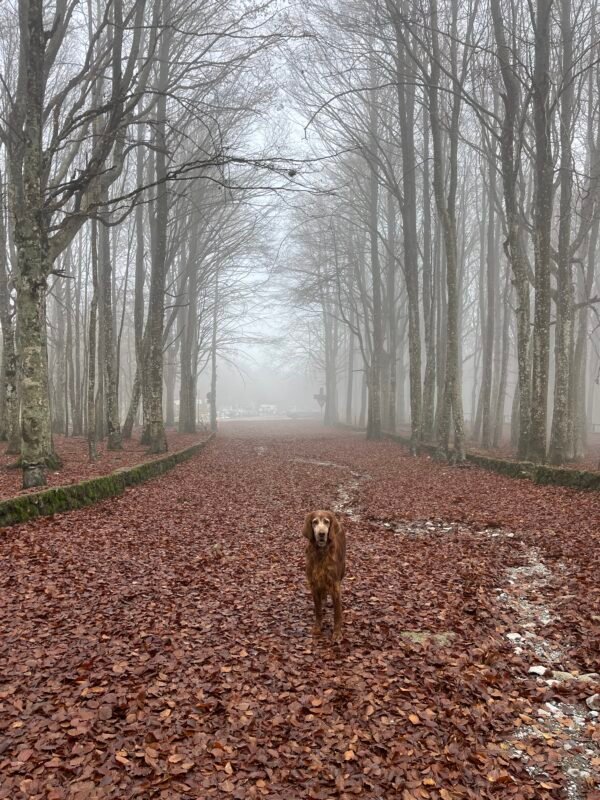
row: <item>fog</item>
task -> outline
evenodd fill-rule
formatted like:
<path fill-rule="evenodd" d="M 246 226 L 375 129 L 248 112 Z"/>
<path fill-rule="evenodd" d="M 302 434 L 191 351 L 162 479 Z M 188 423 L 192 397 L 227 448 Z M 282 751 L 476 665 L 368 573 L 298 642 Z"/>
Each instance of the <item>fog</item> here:
<path fill-rule="evenodd" d="M 600 421 L 599 228 L 600 224 L 599 49 L 595 5 L 562 3 L 554 16 L 541 1 L 532 8 L 493 0 L 486 7 L 463 3 L 327 2 L 122 0 L 115 4 L 15 3 L 0 8 L 0 316 L 2 343 L 0 430 L 9 452 L 21 454 L 24 486 L 42 485 L 54 458 L 52 434 L 87 438 L 91 461 L 101 440 L 117 451 L 130 436 L 140 436 L 156 454 L 167 449 L 166 428 L 192 433 L 235 409 L 320 412 L 315 393 L 324 398 L 323 423 L 358 425 L 373 439 L 403 429 L 416 451 L 423 442 L 436 444 L 441 454 L 462 460 L 468 446 L 511 452 L 532 461 L 563 463 L 593 458 Z"/>

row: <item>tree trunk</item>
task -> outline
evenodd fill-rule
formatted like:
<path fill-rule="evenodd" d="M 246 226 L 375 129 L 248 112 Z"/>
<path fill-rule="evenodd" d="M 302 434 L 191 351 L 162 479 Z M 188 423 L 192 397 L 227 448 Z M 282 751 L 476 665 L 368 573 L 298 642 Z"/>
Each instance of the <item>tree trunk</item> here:
<path fill-rule="evenodd" d="M 454 444 L 455 458 L 461 462 L 465 457 L 464 426 L 459 357 L 460 348 L 459 337 L 458 256 L 455 210 L 456 205 L 458 129 L 460 113 L 460 98 L 457 94 L 453 95 L 449 136 L 449 183 L 447 200 L 444 194 L 445 173 L 442 143 L 442 134 L 439 110 L 439 47 L 437 25 L 437 9 L 436 0 L 432 0 L 432 28 L 433 60 L 430 79 L 428 86 L 431 130 L 433 147 L 434 191 L 437 207 L 443 229 L 446 269 L 447 309 L 446 344 L 446 358 L 443 403 L 437 439 L 440 450 L 447 456 L 449 452 L 449 438 L 451 418 L 454 424 Z M 456 20 L 456 3 L 453 1 L 453 16 Z M 453 72 L 456 73 L 456 55 L 453 59 Z"/>
<path fill-rule="evenodd" d="M 180 432 L 196 433 L 197 361 L 198 315 L 198 251 L 197 244 L 199 239 L 197 225 L 192 225 L 187 263 L 187 277 L 186 308 L 183 317 L 183 326 L 180 351 L 180 401 L 178 426 Z"/>
<path fill-rule="evenodd" d="M 492 15 L 497 54 L 501 70 L 505 91 L 502 97 L 504 108 L 501 136 L 501 164 L 507 232 L 505 250 L 511 266 L 517 298 L 516 318 L 517 326 L 518 391 L 519 395 L 518 407 L 519 419 L 518 425 L 513 425 L 511 430 L 518 430 L 518 457 L 528 458 L 531 403 L 531 370 L 529 354 L 530 328 L 530 293 L 522 226 L 517 197 L 517 183 L 519 171 L 520 148 L 516 146 L 516 137 L 520 130 L 518 116 L 521 104 L 519 78 L 515 72 L 515 64 L 519 60 L 506 43 L 505 30 L 505 21 L 499 0 L 491 0 L 490 7 Z"/>
<path fill-rule="evenodd" d="M 2 360 L 4 384 L 4 417 L 5 423 L 4 430 L 7 441 L 6 454 L 16 455 L 21 452 L 21 445 L 19 425 L 19 411 L 17 377 L 17 358 L 15 348 L 15 332 L 10 310 L 10 295 L 8 283 L 7 249 L 8 245 L 4 213 L 4 202 L 2 194 L 2 177 L 0 173 L 0 325 L 2 333 Z"/>
<path fill-rule="evenodd" d="M 573 420 L 573 459 L 582 459 L 586 453 L 587 435 L 586 412 L 586 371 L 588 357 L 588 329 L 589 305 L 583 305 L 579 312 L 576 341 L 571 380 L 572 385 L 570 393 L 571 413 Z M 586 271 L 585 276 L 580 276 L 580 288 L 579 301 L 586 304 L 592 293 L 600 228 L 600 216 L 597 215 L 593 223 L 588 244 Z M 591 415 L 593 410 L 590 406 L 587 411 Z"/>
<path fill-rule="evenodd" d="M 502 330 L 502 340 L 501 363 L 496 397 L 494 431 L 493 438 L 493 446 L 498 447 L 502 440 L 504 425 L 504 412 L 508 370 L 508 364 L 510 349 L 510 339 L 509 335 L 510 325 L 510 303 L 511 293 L 510 270 L 507 266 L 504 293 L 504 302 Z"/>
<path fill-rule="evenodd" d="M 134 425 L 138 410 L 142 394 L 142 389 L 141 384 L 139 367 L 136 367 L 130 403 L 127 415 L 122 430 L 122 439 L 127 440 L 131 439 Z"/>
<path fill-rule="evenodd" d="M 212 432 L 217 432 L 217 356 L 218 334 L 218 319 L 219 297 L 219 273 L 217 268 L 215 275 L 215 280 L 214 303 L 212 333 L 211 352 L 211 376 L 210 405 L 210 428 Z"/>
<path fill-rule="evenodd" d="M 71 426 L 73 436 L 80 435 L 81 430 L 77 428 L 78 421 L 77 416 L 76 380 L 73 356 L 73 300 L 72 283 L 73 277 L 71 273 L 71 253 L 69 248 L 65 256 L 65 270 L 66 274 L 65 283 L 66 349 L 67 379 L 67 398 L 65 405 L 70 408 Z"/>
<path fill-rule="evenodd" d="M 543 462 L 546 458 L 551 296 L 550 276 L 551 226 L 553 202 L 553 166 L 551 146 L 551 119 L 549 109 L 550 73 L 550 27 L 552 0 L 537 0 L 535 30 L 535 60 L 533 82 L 533 98 L 535 141 L 535 175 L 534 228 L 533 232 L 535 267 L 535 295 L 533 341 L 532 389 L 529 455 L 533 461 Z"/>
<path fill-rule="evenodd" d="M 325 425 L 330 426 L 336 425 L 338 421 L 337 394 L 337 323 L 330 311 L 329 299 L 326 293 L 322 297 L 322 309 L 325 339 L 324 343 L 325 353 L 325 372 L 326 396 L 323 421 Z"/>
<path fill-rule="evenodd" d="M 392 432 L 396 432 L 397 420 L 396 398 L 397 390 L 397 360 L 398 322 L 396 304 L 396 238 L 395 199 L 392 193 L 388 191 L 387 196 L 387 279 L 386 294 L 388 337 L 388 390 L 386 414 L 386 429 Z"/>
<path fill-rule="evenodd" d="M 432 253 L 432 235 L 430 193 L 429 150 L 429 132 L 426 123 L 426 115 L 424 116 L 423 192 L 423 297 L 424 329 L 426 356 L 425 374 L 423 386 L 422 437 L 427 441 L 432 441 L 434 433 L 436 372 L 436 351 L 435 347 L 436 313 L 436 297 Z"/>
<path fill-rule="evenodd" d="M 17 174 L 21 189 L 15 205 L 15 240 L 17 252 L 17 302 L 19 318 L 17 328 L 17 346 L 21 372 L 21 423 L 23 488 L 45 485 L 46 481 L 46 467 L 59 464 L 52 447 L 48 383 L 48 368 L 46 338 L 46 302 L 47 280 L 50 269 L 47 222 L 44 212 L 43 184 L 44 160 L 42 140 L 44 84 L 45 80 L 44 61 L 46 36 L 43 25 L 43 0 L 30 0 L 25 11 L 26 21 L 22 28 L 22 45 L 21 64 L 25 70 L 25 93 L 23 130 L 24 136 L 20 148 L 20 157 L 11 170 L 12 176 Z"/>
<path fill-rule="evenodd" d="M 79 256 L 77 267 L 77 276 L 74 318 L 75 325 L 74 334 L 75 341 L 74 368 L 71 373 L 74 384 L 72 394 L 72 404 L 73 436 L 83 435 L 84 425 L 83 415 L 84 411 L 83 385 L 86 379 L 82 377 L 81 350 L 81 335 L 84 324 L 81 318 L 82 293 L 81 289 L 82 277 L 82 237 L 79 236 Z M 67 290 L 70 292 L 70 282 Z"/>
<path fill-rule="evenodd" d="M 65 425 L 66 410 L 65 403 L 67 375 L 66 370 L 66 336 L 65 319 L 66 311 L 64 278 L 60 278 L 55 285 L 54 302 L 56 338 L 55 361 L 55 383 L 54 400 L 52 404 L 53 420 L 52 428 L 54 432 L 66 435 L 67 431 Z"/>
<path fill-rule="evenodd" d="M 165 404 L 165 422 L 166 426 L 172 428 L 175 424 L 175 395 L 176 373 L 177 347 L 174 343 L 168 349 L 166 353 L 166 372 L 165 387 L 166 391 Z"/>
<path fill-rule="evenodd" d="M 346 401 L 345 418 L 346 425 L 352 425 L 353 418 L 352 415 L 353 397 L 354 375 L 354 334 L 351 329 L 348 329 L 347 342 L 347 354 L 348 358 L 347 377 Z M 351 325 L 355 324 L 351 315 Z"/>
<path fill-rule="evenodd" d="M 18 354 L 22 372 L 21 391 L 22 408 L 21 419 L 23 489 L 46 484 L 46 469 L 52 459 L 50 411 L 48 397 L 48 368 L 45 342 L 46 330 L 45 305 L 46 291 L 46 273 L 45 255 L 40 244 L 36 222 L 26 213 L 16 220 L 15 229 L 19 263 L 19 275 L 17 279 L 17 300 L 19 308 L 18 341 Z"/>
<path fill-rule="evenodd" d="M 358 428 L 364 429 L 366 425 L 367 388 L 367 376 L 366 372 L 367 368 L 366 365 L 361 374 L 361 400 L 358 423 Z"/>
<path fill-rule="evenodd" d="M 164 13 L 163 20 L 164 29 L 160 40 L 158 89 L 160 93 L 157 103 L 155 169 L 157 188 L 155 207 L 155 242 L 153 251 L 148 313 L 145 338 L 142 390 L 144 394 L 144 406 L 147 422 L 147 436 L 150 452 L 158 454 L 168 450 L 163 418 L 163 343 L 165 288 L 167 267 L 166 260 L 168 212 L 167 171 L 166 159 L 167 153 L 166 130 L 167 123 L 166 94 L 169 70 L 169 55 L 171 32 Z M 163 11 L 168 7 L 168 1 L 163 1 Z"/>
<path fill-rule="evenodd" d="M 373 304 L 373 342 L 370 365 L 368 371 L 368 406 L 367 439 L 381 439 L 382 433 L 381 402 L 381 378 L 383 346 L 382 302 L 381 271 L 379 253 L 378 229 L 379 182 L 376 166 L 371 164 L 369 179 L 370 194 L 369 199 L 369 218 L 370 260 L 372 282 Z M 377 135 L 377 113 L 373 99 L 370 104 L 370 136 L 373 141 Z"/>
<path fill-rule="evenodd" d="M 446 336 L 447 320 L 447 298 L 444 290 L 445 276 L 445 261 L 443 257 L 443 246 L 440 220 L 438 215 L 436 219 L 435 232 L 435 247 L 434 270 L 435 294 L 437 301 L 436 313 L 435 315 L 437 324 L 435 333 L 436 337 L 435 353 L 436 357 L 436 369 L 435 373 L 436 381 L 436 401 L 434 423 L 433 441 L 437 441 L 438 434 L 444 401 L 444 389 L 446 366 L 446 358 L 447 340 Z"/>
<path fill-rule="evenodd" d="M 88 458 L 92 462 L 97 460 L 97 436 L 96 413 L 96 366 L 97 356 L 96 352 L 98 293 L 98 224 L 96 220 L 92 220 L 91 227 L 91 251 L 92 273 L 92 296 L 90 304 L 88 343 L 88 373 L 87 396 L 87 426 Z"/>
<path fill-rule="evenodd" d="M 489 168 L 488 217 L 486 256 L 486 312 L 485 325 L 486 329 L 485 342 L 485 350 L 483 354 L 482 381 L 482 446 L 488 449 L 492 443 L 492 426 L 491 403 L 495 326 L 495 308 L 496 304 L 495 289 L 495 277 L 498 267 L 496 256 L 494 200 L 496 192 L 496 164 L 490 161 Z"/>
<path fill-rule="evenodd" d="M 108 215 L 104 211 L 102 215 L 103 221 L 99 230 L 100 245 L 101 279 L 99 283 L 100 292 L 99 300 L 102 307 L 101 317 L 103 329 L 103 366 L 106 406 L 107 450 L 117 451 L 122 449 L 122 440 L 119 417 L 118 377 L 115 341 L 112 298 L 113 278 L 112 263 L 108 222 Z M 108 201 L 108 191 L 104 199 Z"/>
<path fill-rule="evenodd" d="M 480 198 L 479 193 L 480 186 L 477 186 L 476 204 L 483 208 L 479 225 L 479 262 L 478 285 L 478 305 L 477 326 L 474 333 L 473 380 L 471 404 L 471 436 L 476 441 L 481 439 L 483 408 L 483 382 L 478 397 L 477 388 L 480 362 L 482 353 L 486 353 L 486 311 L 485 307 L 486 289 L 486 277 L 485 273 L 486 257 L 486 244 L 487 216 L 489 209 L 489 198 L 484 189 Z M 476 406 L 476 414 L 474 410 Z"/>
<path fill-rule="evenodd" d="M 562 45 L 563 85 L 560 101 L 560 139 L 561 151 L 560 174 L 560 213 L 558 239 L 558 270 L 556 304 L 555 362 L 554 402 L 549 457 L 552 464 L 561 464 L 569 459 L 572 440 L 569 434 L 572 429 L 571 407 L 569 401 L 569 391 L 571 379 L 574 311 L 574 292 L 571 262 L 571 216 L 573 169 L 572 146 L 572 110 L 574 91 L 572 76 L 573 50 L 570 0 L 560 0 L 560 21 Z"/>
<path fill-rule="evenodd" d="M 135 212 L 136 251 L 135 256 L 134 301 L 134 334 L 136 361 L 136 368 L 130 403 L 122 433 L 122 438 L 127 440 L 131 438 L 140 400 L 142 396 L 142 387 L 144 368 L 144 346 L 143 342 L 144 320 L 145 251 L 144 228 L 144 205 L 140 197 Z M 144 180 L 144 171 L 143 150 L 140 143 L 138 149 L 136 163 L 136 180 L 138 185 L 142 185 Z"/>
<path fill-rule="evenodd" d="M 411 451 L 415 454 L 422 437 L 421 346 L 418 263 L 417 208 L 415 143 L 414 139 L 415 117 L 415 81 L 406 79 L 408 72 L 408 59 L 402 46 L 398 55 L 398 80 L 397 89 L 401 136 L 403 201 L 401 205 L 403 228 L 404 271 L 407 293 L 409 371 L 411 426 Z"/>

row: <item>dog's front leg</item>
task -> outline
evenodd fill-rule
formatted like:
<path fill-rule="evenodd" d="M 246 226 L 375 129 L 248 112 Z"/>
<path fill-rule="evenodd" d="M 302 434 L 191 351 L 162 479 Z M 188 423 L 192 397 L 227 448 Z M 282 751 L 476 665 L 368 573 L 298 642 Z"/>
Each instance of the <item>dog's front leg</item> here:
<path fill-rule="evenodd" d="M 322 630 L 323 610 L 324 592 L 317 588 L 313 588 L 313 597 L 315 613 L 315 623 L 313 629 L 313 635 L 320 635 Z"/>
<path fill-rule="evenodd" d="M 332 593 L 332 598 L 334 610 L 334 628 L 332 637 L 333 641 L 339 641 L 342 636 L 342 612 L 341 589 L 340 583 L 336 581 Z"/>

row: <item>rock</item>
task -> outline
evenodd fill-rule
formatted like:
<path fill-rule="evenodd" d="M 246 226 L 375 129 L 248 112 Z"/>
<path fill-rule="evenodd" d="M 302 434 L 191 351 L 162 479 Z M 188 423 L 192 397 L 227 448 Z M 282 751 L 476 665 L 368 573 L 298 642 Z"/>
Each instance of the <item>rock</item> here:
<path fill-rule="evenodd" d="M 600 694 L 596 693 L 586 699 L 586 705 L 592 710 L 596 711 L 600 711 Z"/>
<path fill-rule="evenodd" d="M 571 767 L 566 770 L 567 774 L 574 778 L 583 780 L 587 780 L 590 775 L 589 771 L 575 767 Z"/>
<path fill-rule="evenodd" d="M 596 673 L 586 673 L 579 676 L 577 680 L 584 682 L 591 682 L 600 681 L 600 674 Z"/>
<path fill-rule="evenodd" d="M 534 674 L 539 676 L 543 676 L 547 673 L 547 668 L 541 665 L 535 665 L 531 667 L 530 667 L 528 671 L 529 674 Z"/>
<path fill-rule="evenodd" d="M 522 639 L 522 635 L 516 632 L 512 632 L 507 634 L 506 635 L 506 639 L 507 638 L 511 641 L 518 641 Z"/>
<path fill-rule="evenodd" d="M 561 671 L 552 671 L 552 678 L 556 681 L 567 681 L 572 680 L 576 678 L 572 673 Z"/>

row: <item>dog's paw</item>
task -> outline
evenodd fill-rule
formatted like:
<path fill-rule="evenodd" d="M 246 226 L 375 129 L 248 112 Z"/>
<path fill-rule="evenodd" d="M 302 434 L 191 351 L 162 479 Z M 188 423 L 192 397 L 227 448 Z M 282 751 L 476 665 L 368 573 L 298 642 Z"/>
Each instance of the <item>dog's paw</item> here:
<path fill-rule="evenodd" d="M 342 633 L 341 629 L 337 629 L 333 631 L 332 637 L 332 641 L 333 643 L 337 643 L 341 642 L 342 638 Z"/>

